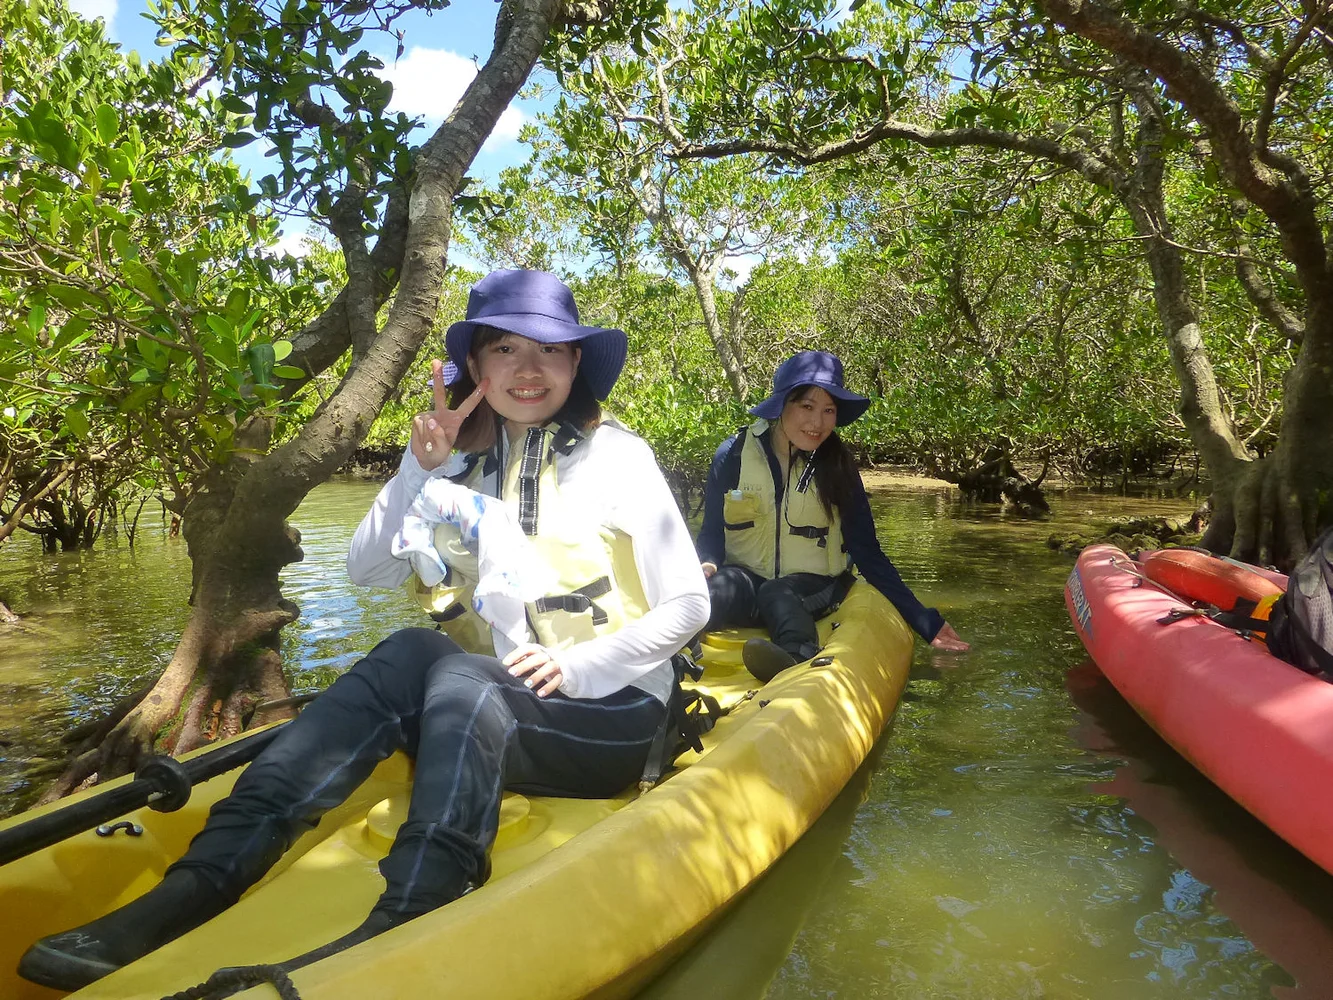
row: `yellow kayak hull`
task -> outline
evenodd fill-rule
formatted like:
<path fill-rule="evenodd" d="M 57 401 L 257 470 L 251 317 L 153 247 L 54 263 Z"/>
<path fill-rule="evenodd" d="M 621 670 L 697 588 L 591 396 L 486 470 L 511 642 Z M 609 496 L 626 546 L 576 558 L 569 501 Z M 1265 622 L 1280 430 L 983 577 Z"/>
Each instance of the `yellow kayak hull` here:
<path fill-rule="evenodd" d="M 822 623 L 829 663 L 797 665 L 747 697 L 758 684 L 740 665 L 741 632 L 715 633 L 705 640 L 705 678 L 698 686 L 735 708 L 706 738 L 704 754 L 688 752 L 668 779 L 644 796 L 632 790 L 611 801 L 507 796 L 486 886 L 442 908 L 292 975 L 302 998 L 458 996 L 473 999 L 629 997 L 653 977 L 790 847 L 824 811 L 865 758 L 894 709 L 906 682 L 914 637 L 890 604 L 873 588 L 858 581 L 839 611 Z M 388 849 L 410 793 L 411 765 L 401 753 L 384 762 L 350 800 L 324 817 L 241 902 L 209 923 L 76 994 L 81 998 L 154 1000 L 202 981 L 219 967 L 281 961 L 339 936 L 359 924 L 384 887 L 376 864 Z M 60 995 L 16 978 L 18 957 L 35 938 L 88 921 L 154 886 L 235 779 L 234 772 L 198 785 L 185 809 L 165 814 L 143 809 L 128 817 L 145 827 L 141 837 L 84 833 L 0 869 L 0 997 L 44 998 Z M 271 998 L 270 986 L 237 996 Z M 1 828 L 32 817 L 35 811 L 0 823 Z"/>

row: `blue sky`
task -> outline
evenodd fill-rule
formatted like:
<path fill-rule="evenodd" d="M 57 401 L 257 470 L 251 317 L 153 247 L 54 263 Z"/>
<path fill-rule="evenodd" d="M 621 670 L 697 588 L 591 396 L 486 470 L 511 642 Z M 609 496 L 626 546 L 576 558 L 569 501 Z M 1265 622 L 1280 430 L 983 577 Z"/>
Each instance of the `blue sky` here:
<path fill-rule="evenodd" d="M 405 53 L 396 63 L 393 58 L 395 45 L 393 37 L 367 34 L 364 45 L 381 57 L 387 68 L 383 75 L 394 84 L 395 92 L 390 108 L 424 120 L 425 129 L 434 129 L 452 108 L 475 73 L 477 64 L 489 55 L 498 4 L 490 0 L 455 0 L 454 6 L 430 16 L 414 12 L 400 19 L 395 26 L 405 31 Z M 86 17 L 104 19 L 109 36 L 128 50 L 137 50 L 144 59 L 155 59 L 162 51 L 155 43 L 155 26 L 142 15 L 148 10 L 143 0 L 69 0 L 71 7 Z M 526 161 L 528 149 L 517 141 L 519 128 L 540 110 L 538 103 L 517 99 L 506 112 L 474 163 L 470 174 L 485 181 L 495 180 L 503 168 Z M 272 160 L 264 158 L 259 143 L 237 151 L 236 160 L 256 178 L 272 170 Z M 302 235 L 297 222 L 284 225 L 287 245 L 294 250 Z M 422 140 L 430 132 L 419 129 Z"/>

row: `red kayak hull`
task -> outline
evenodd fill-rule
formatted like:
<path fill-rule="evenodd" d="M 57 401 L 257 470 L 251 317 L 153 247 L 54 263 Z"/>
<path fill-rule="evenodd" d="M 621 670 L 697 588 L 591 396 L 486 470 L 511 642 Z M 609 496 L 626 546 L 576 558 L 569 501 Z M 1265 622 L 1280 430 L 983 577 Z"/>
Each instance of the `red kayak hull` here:
<path fill-rule="evenodd" d="M 1333 686 L 1269 655 L 1265 647 L 1203 618 L 1188 618 L 1164 626 L 1157 620 L 1187 606 L 1141 577 L 1135 564 L 1115 546 L 1097 545 L 1083 551 L 1066 585 L 1065 598 L 1073 624 L 1093 660 L 1124 697 L 1163 738 L 1236 801 L 1326 871 L 1333 873 L 1333 718 Z"/>

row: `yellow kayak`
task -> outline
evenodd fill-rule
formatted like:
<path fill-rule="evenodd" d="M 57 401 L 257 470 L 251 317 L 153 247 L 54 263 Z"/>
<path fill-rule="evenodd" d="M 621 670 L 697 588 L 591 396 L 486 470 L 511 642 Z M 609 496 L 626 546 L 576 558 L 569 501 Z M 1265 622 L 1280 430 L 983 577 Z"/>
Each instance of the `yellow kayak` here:
<path fill-rule="evenodd" d="M 696 685 L 733 710 L 706 736 L 704 753 L 686 752 L 665 782 L 643 795 L 632 789 L 611 800 L 578 800 L 506 794 L 489 883 L 464 898 L 291 975 L 304 1000 L 363 997 L 569 998 L 630 996 L 652 979 L 810 827 L 858 769 L 895 707 L 907 678 L 914 636 L 889 603 L 869 585 L 858 581 L 839 611 L 821 623 L 822 656 L 783 672 L 761 689 L 740 663 L 741 631 L 709 634 L 704 643 L 705 678 Z M 202 982 L 219 968 L 281 961 L 332 940 L 359 924 L 384 888 L 377 867 L 406 811 L 412 764 L 399 753 L 383 763 L 346 803 L 324 816 L 235 907 L 161 949 L 76 993 L 80 999 L 153 1000 Z M 143 826 L 143 835 L 82 833 L 0 868 L 0 998 L 50 998 L 60 994 L 19 979 L 14 970 L 23 951 L 36 939 L 97 917 L 150 889 L 202 825 L 212 803 L 228 793 L 237 775 L 235 771 L 196 785 L 186 807 L 170 814 L 141 809 L 125 817 Z M 237 996 L 271 999 L 273 988 L 263 985 Z M 0 822 L 0 830 L 38 815 L 36 810 Z"/>

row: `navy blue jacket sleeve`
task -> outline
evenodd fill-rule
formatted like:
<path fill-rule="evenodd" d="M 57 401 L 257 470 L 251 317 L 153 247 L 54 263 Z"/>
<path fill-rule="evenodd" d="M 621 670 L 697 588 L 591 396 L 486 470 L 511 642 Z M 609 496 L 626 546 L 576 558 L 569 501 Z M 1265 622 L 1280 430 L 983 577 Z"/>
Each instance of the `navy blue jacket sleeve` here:
<path fill-rule="evenodd" d="M 705 488 L 703 521 L 697 539 L 696 548 L 701 562 L 710 562 L 719 567 L 725 563 L 725 533 L 723 517 L 723 502 L 728 483 L 738 478 L 734 473 L 728 478 L 726 460 L 737 435 L 733 435 L 719 446 L 712 461 Z"/>
<path fill-rule="evenodd" d="M 850 557 L 862 576 L 891 602 L 911 628 L 929 643 L 944 625 L 944 618 L 936 609 L 924 607 L 902 579 L 898 571 L 883 551 L 878 540 L 867 495 L 858 477 L 855 494 L 840 513 L 845 546 Z"/>

